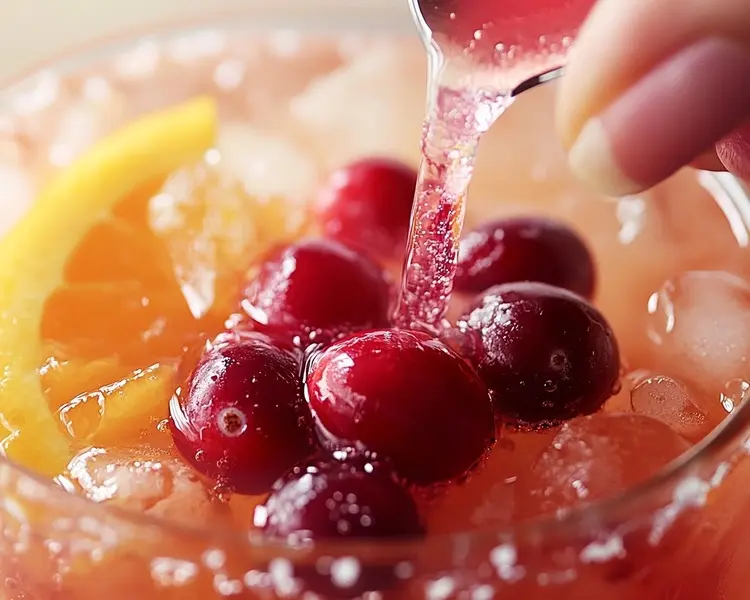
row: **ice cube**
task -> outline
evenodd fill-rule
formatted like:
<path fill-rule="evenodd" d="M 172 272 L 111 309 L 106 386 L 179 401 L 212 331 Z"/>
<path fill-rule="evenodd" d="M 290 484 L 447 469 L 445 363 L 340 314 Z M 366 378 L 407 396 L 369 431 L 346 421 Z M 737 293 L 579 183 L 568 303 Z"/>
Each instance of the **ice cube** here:
<path fill-rule="evenodd" d="M 311 84 L 306 91 L 292 101 L 290 108 L 291 116 L 304 135 L 309 138 L 321 163 L 330 169 L 353 159 L 371 155 L 387 155 L 416 165 L 420 149 L 421 125 L 424 116 L 426 68 L 424 54 L 398 43 L 385 46 L 374 46 L 371 52 L 359 56 L 350 63 Z M 415 40 L 403 44 L 416 44 Z"/>
<path fill-rule="evenodd" d="M 100 448 L 90 448 L 83 451 L 71 460 L 64 479 L 73 484 L 73 489 L 95 502 L 111 504 L 131 511 L 189 523 L 202 522 L 206 519 L 214 518 L 224 512 L 224 507 L 212 501 L 208 489 L 188 466 L 165 453 L 145 449 L 125 450 L 107 450 Z"/>
<path fill-rule="evenodd" d="M 186 50 L 192 36 L 194 42 L 202 33 L 193 35 L 189 34 L 170 39 L 166 49 L 164 43 L 153 38 L 143 38 L 137 43 L 117 52 L 105 69 L 100 68 L 99 72 L 107 72 L 111 82 L 127 99 L 127 113 L 130 118 L 155 110 L 162 109 L 208 92 L 205 82 L 210 81 L 211 69 L 215 66 L 216 56 L 211 56 L 211 49 L 200 43 L 189 50 L 191 57 L 179 56 L 180 50 Z M 178 51 L 174 53 L 175 45 Z"/>
<path fill-rule="evenodd" d="M 577 506 L 610 497 L 644 481 L 689 448 L 689 444 L 665 423 L 647 416 L 636 414 L 598 414 L 579 418 L 565 424 L 532 467 L 519 481 L 522 497 L 518 500 L 520 508 L 525 516 L 554 513 L 559 514 Z"/>
<path fill-rule="evenodd" d="M 34 200 L 37 191 L 33 175 L 21 166 L 0 162 L 0 189 L 3 193 L 0 197 L 0 236 L 4 236 L 26 212 Z"/>
<path fill-rule="evenodd" d="M 0 123 L 0 191 L 0 236 L 4 235 L 22 216 L 34 200 L 37 193 L 37 179 L 32 171 L 31 156 L 32 152 L 29 147 L 29 141 L 15 129 L 15 125 L 12 121 L 2 119 Z"/>
<path fill-rule="evenodd" d="M 279 30 L 269 34 L 268 38 L 260 43 L 255 39 L 250 40 L 217 66 L 214 72 L 214 81 L 220 90 L 228 93 L 225 105 L 229 113 L 255 124 L 271 124 L 274 129 L 288 125 L 289 102 L 307 88 L 315 80 L 326 75 L 343 64 L 343 60 L 335 44 L 324 38 L 319 39 L 294 30 Z M 232 89 L 233 82 L 237 88 Z"/>
<path fill-rule="evenodd" d="M 631 396 L 634 389 L 639 385 L 653 376 L 654 374 L 644 369 L 639 369 L 634 371 L 629 372 L 621 377 L 619 383 L 619 388 L 606 402 L 603 407 L 603 411 L 609 413 L 630 413 L 634 412 Z"/>
<path fill-rule="evenodd" d="M 691 441 L 698 441 L 708 434 L 716 423 L 711 421 L 696 403 L 691 392 L 686 385 L 672 378 L 664 376 L 656 376 L 647 379 L 635 387 L 631 395 L 631 402 L 634 411 L 657 419 L 667 424 L 675 431 Z"/>
<path fill-rule="evenodd" d="M 735 275 L 718 271 L 691 271 L 669 280 L 650 298 L 648 307 L 650 315 L 648 326 L 649 344 L 649 359 L 660 370 L 695 386 L 702 392 L 694 399 L 700 408 L 713 418 L 721 418 L 726 415 L 721 399 L 727 383 L 736 379 L 747 380 L 750 375 L 750 285 Z"/>
<path fill-rule="evenodd" d="M 149 218 L 152 229 L 166 242 L 177 280 L 193 316 L 200 319 L 210 313 L 214 316 L 231 312 L 235 302 L 237 285 L 254 259 L 271 245 L 287 241 L 298 235 L 305 223 L 306 212 L 304 203 L 285 195 L 258 195 L 260 188 L 269 189 L 268 181 L 238 180 L 235 176 L 241 167 L 241 156 L 234 165 L 224 165 L 218 150 L 208 152 L 204 160 L 172 174 L 159 194 L 150 199 Z M 251 193 L 246 187 L 253 187 L 256 193 Z"/>
<path fill-rule="evenodd" d="M 606 401 L 602 408 L 603 411 L 607 413 L 632 413 L 631 394 L 633 387 L 630 381 L 622 379 L 618 390 Z"/>
<path fill-rule="evenodd" d="M 222 319 L 233 310 L 238 285 L 254 259 L 272 245 L 286 242 L 298 236 L 306 223 L 306 204 L 301 199 L 279 193 L 270 194 L 272 188 L 278 190 L 285 185 L 289 191 L 308 184 L 293 184 L 294 177 L 291 173 L 284 184 L 277 168 L 282 168 L 271 156 L 267 165 L 275 164 L 267 170 L 257 169 L 258 178 L 237 179 L 242 173 L 242 166 L 253 160 L 242 156 L 246 138 L 242 138 L 235 147 L 238 154 L 226 150 L 226 163 L 220 150 L 210 150 L 202 160 L 172 174 L 158 194 L 149 201 L 149 221 L 154 232 L 166 243 L 173 265 L 175 275 L 192 314 L 195 318 L 223 314 Z M 262 156 L 263 149 L 256 145 L 255 152 Z M 284 149 L 276 156 L 289 157 Z M 261 167 L 266 159 L 259 159 Z"/>
<path fill-rule="evenodd" d="M 175 274 L 191 312 L 195 318 L 202 318 L 219 303 L 219 278 L 233 262 L 225 262 L 222 250 L 225 244 L 239 252 L 253 245 L 256 235 L 256 226 L 243 208 L 248 202 L 238 185 L 226 182 L 211 165 L 200 163 L 174 173 L 166 182 L 161 192 L 152 198 L 149 204 L 149 219 L 153 230 L 166 242 L 174 267 Z M 240 258 L 233 252 L 229 258 Z"/>
<path fill-rule="evenodd" d="M 543 449 L 549 445 L 555 434 L 554 430 L 542 432 L 514 432 L 506 434 L 499 440 L 486 462 L 478 467 L 465 482 L 449 486 L 444 494 L 429 507 L 428 518 L 428 527 L 431 533 L 452 533 L 490 528 L 497 528 L 507 525 L 511 520 L 516 509 L 515 493 L 516 485 L 520 474 L 528 470 Z"/>
<path fill-rule="evenodd" d="M 43 145 L 47 156 L 39 158 L 54 168 L 63 168 L 67 166 L 98 140 L 104 137 L 122 124 L 126 117 L 126 102 L 121 92 L 115 89 L 106 79 L 99 77 L 90 77 L 82 81 L 78 90 L 56 111 L 56 119 L 51 129 L 46 132 L 47 144 Z"/>
<path fill-rule="evenodd" d="M 316 166 L 308 154 L 292 141 L 279 134 L 266 133 L 250 125 L 229 122 L 222 127 L 217 146 L 221 157 L 218 166 L 219 170 L 242 183 L 244 189 L 249 195 L 262 196 L 282 195 L 299 199 L 306 198 L 315 189 L 319 177 Z"/>
<path fill-rule="evenodd" d="M 433 534 L 450 533 L 480 529 L 487 526 L 500 527 L 509 523 L 513 513 L 513 488 L 514 472 L 512 461 L 515 451 L 515 444 L 507 440 L 500 440 L 485 463 L 466 481 L 446 489 L 445 494 L 430 506 L 428 512 L 428 527 Z"/>

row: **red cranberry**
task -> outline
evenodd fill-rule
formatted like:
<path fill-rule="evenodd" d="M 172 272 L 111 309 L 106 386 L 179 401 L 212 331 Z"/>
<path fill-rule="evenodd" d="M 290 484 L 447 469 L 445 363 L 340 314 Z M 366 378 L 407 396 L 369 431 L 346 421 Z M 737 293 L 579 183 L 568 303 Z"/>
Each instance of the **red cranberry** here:
<path fill-rule="evenodd" d="M 184 388 L 170 402 L 171 428 L 175 445 L 182 454 L 197 470 L 240 493 L 255 494 L 267 491 L 276 479 L 314 451 L 313 430 L 311 416 L 302 396 L 299 379 L 300 365 L 294 354 L 284 349 L 265 335 L 243 335 L 241 339 L 216 344 L 203 355 Z"/>
<path fill-rule="evenodd" d="M 468 233 L 461 242 L 454 289 L 461 292 L 480 293 L 495 285 L 519 281 L 536 281 L 565 288 L 589 299 L 593 294 L 595 283 L 595 269 L 592 257 L 585 244 L 573 230 L 562 224 L 543 218 L 512 218 L 485 224 Z"/>
<path fill-rule="evenodd" d="M 368 258 L 335 241 L 329 240 L 305 240 L 272 252 L 261 265 L 255 278 L 247 288 L 242 307 L 259 329 L 285 335 L 289 338 L 299 337 L 304 345 L 310 342 L 325 342 L 347 332 L 381 326 L 387 322 L 390 288 L 383 272 Z"/>
<path fill-rule="evenodd" d="M 390 459 L 400 475 L 417 484 L 429 484 L 463 475 L 483 457 L 494 439 L 494 417 L 487 390 L 473 369 L 442 342 L 422 333 L 399 330 L 383 330 L 357 334 L 332 345 L 313 360 L 306 383 L 306 389 L 310 404 L 323 430 L 333 438 L 342 441 L 357 442 Z"/>
<path fill-rule="evenodd" d="M 297 467 L 277 483 L 265 505 L 255 509 L 255 523 L 266 535 L 293 543 L 316 541 L 392 539 L 420 538 L 424 532 L 414 499 L 400 483 L 389 466 L 364 454 L 344 454 L 336 457 L 320 457 Z M 405 544 L 390 550 L 380 550 L 377 562 L 366 560 L 360 562 L 351 557 L 316 560 L 315 567 L 300 565 L 295 569 L 294 577 L 306 589 L 326 598 L 362 598 L 366 592 L 388 589 L 398 584 L 396 564 L 414 559 L 412 545 Z"/>
<path fill-rule="evenodd" d="M 319 194 L 316 207 L 324 235 L 368 250 L 380 256 L 391 257 L 403 250 L 406 242 L 416 185 L 417 175 L 415 170 L 399 162 L 388 159 L 370 158 L 352 163 L 334 172 Z"/>
<path fill-rule="evenodd" d="M 482 351 L 477 360 L 478 371 L 489 388 L 496 408 L 503 418 L 523 424 L 538 425 L 557 422 L 596 411 L 613 392 L 619 377 L 619 351 L 612 329 L 602 315 L 584 299 L 568 291 L 541 283 L 524 282 L 493 287 L 482 296 L 462 322 L 462 326 L 478 331 L 482 339 Z"/>
<path fill-rule="evenodd" d="M 387 465 L 363 455 L 353 455 L 340 460 L 330 458 L 313 460 L 306 464 L 296 467 L 285 477 L 276 483 L 265 505 L 256 510 L 256 525 L 261 526 L 266 534 L 273 537 L 304 539 L 365 538 L 387 538 L 421 536 L 424 532 L 415 502 L 410 494 Z"/>

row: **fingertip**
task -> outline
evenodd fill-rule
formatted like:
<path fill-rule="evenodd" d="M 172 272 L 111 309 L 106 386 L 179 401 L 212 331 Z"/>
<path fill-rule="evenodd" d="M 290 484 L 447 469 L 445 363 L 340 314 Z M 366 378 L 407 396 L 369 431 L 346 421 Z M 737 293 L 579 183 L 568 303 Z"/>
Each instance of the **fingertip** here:
<path fill-rule="evenodd" d="M 717 172 L 726 170 L 725 166 L 718 157 L 716 148 L 712 148 L 707 151 L 696 159 L 691 162 L 690 166 L 696 169 L 707 171 L 712 171 Z"/>
<path fill-rule="evenodd" d="M 589 120 L 599 114 L 620 93 L 637 79 L 625 66 L 619 69 L 618 65 L 628 65 L 622 59 L 624 51 L 632 52 L 632 45 L 640 42 L 631 36 L 625 41 L 621 36 L 613 34 L 619 31 L 624 14 L 629 15 L 630 9 L 624 12 L 623 5 L 631 0 L 613 0 L 595 4 L 580 30 L 567 58 L 565 74 L 559 83 L 555 107 L 555 124 L 557 133 L 565 149 L 570 149 Z"/>
<path fill-rule="evenodd" d="M 578 124 L 574 114 L 571 110 L 570 103 L 567 97 L 563 93 L 565 76 L 563 78 L 557 92 L 556 101 L 554 107 L 554 123 L 557 136 L 566 152 L 570 151 L 576 140 L 584 123 Z"/>
<path fill-rule="evenodd" d="M 746 180 L 750 180 L 750 121 L 720 141 L 716 147 L 716 153 L 723 166 L 730 172 L 736 176 Z"/>
<path fill-rule="evenodd" d="M 604 126 L 599 119 L 593 118 L 583 128 L 568 153 L 568 166 L 573 175 L 590 187 L 604 195 L 613 196 L 622 196 L 640 192 L 647 187 L 627 176 L 621 169 L 612 147 L 611 140 Z"/>

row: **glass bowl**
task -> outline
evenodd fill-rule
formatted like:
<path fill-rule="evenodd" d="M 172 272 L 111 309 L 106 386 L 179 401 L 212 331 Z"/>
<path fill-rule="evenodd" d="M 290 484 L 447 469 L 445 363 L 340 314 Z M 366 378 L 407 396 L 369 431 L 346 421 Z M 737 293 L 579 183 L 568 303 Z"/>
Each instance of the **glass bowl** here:
<path fill-rule="evenodd" d="M 0 461 L 0 595 L 6 599 L 89 599 L 261 597 L 370 597 L 508 599 L 739 600 L 748 597 L 745 572 L 750 556 L 743 534 L 750 528 L 750 498 L 745 490 L 750 477 L 750 411 L 743 403 L 727 421 L 659 476 L 613 500 L 597 503 L 565 515 L 491 527 L 486 525 L 430 537 L 428 543 L 413 541 L 348 544 L 283 545 L 243 532 L 191 523 L 167 522 L 148 510 L 141 514 L 84 499 L 6 460 Z M 379 151 L 416 163 L 424 82 L 402 73 L 425 73 L 424 58 L 408 19 L 394 20 L 392 11 L 331 2 L 329 6 L 260 6 L 211 25 L 152 29 L 147 37 L 96 45 L 47 65 L 2 92 L 0 178 L 3 182 L 3 233 L 31 204 L 38 185 L 105 133 L 134 116 L 207 91 L 219 98 L 223 120 L 251 119 L 253 125 L 266 133 L 280 130 L 297 135 L 283 106 L 309 84 L 317 66 L 331 72 L 341 62 L 385 47 L 378 39 L 397 40 L 396 51 L 383 50 L 391 68 L 413 87 L 390 89 L 383 102 L 373 98 L 383 82 L 371 81 L 355 99 L 357 111 L 337 121 L 332 111 L 316 113 L 337 141 L 319 153 L 316 168 L 323 173 L 346 158 Z M 469 211 L 469 222 L 505 211 L 490 195 L 503 193 L 519 202 L 563 184 L 566 199 L 590 196 L 565 174 L 564 162 L 549 133 L 550 90 L 539 90 L 520 100 L 482 148 Z M 649 252 L 634 242 L 652 205 L 684 188 L 697 198 L 713 197 L 724 222 L 717 232 L 705 231 L 690 238 L 698 266 L 704 256 L 725 244 L 737 249 L 732 268 L 745 269 L 749 200 L 735 180 L 725 175 L 682 173 L 673 181 L 641 198 L 599 199 L 588 214 L 562 207 L 561 218 L 618 222 L 609 234 L 619 250 L 644 258 L 644 278 L 654 277 L 645 266 Z M 347 122 L 375 112 L 367 141 L 347 134 Z M 285 182 L 293 191 L 303 195 L 313 176 Z M 377 132 L 382 119 L 403 137 L 396 140 Z M 24 177 L 20 164 L 30 156 L 37 167 L 33 177 Z M 627 330 L 628 315 L 613 316 L 616 330 Z M 335 46 L 314 43 L 330 34 L 339 36 Z M 530 156 L 543 157 L 544 168 L 531 170 Z M 303 120 L 311 104 L 297 105 L 294 113 Z M 523 183 L 507 178 L 507 172 L 526 173 Z M 506 175 L 498 175 L 494 165 L 507 161 Z M 113 90 L 123 91 L 129 100 L 122 104 Z M 513 146 L 497 142 L 515 134 Z M 666 241 L 657 251 L 670 252 Z"/>

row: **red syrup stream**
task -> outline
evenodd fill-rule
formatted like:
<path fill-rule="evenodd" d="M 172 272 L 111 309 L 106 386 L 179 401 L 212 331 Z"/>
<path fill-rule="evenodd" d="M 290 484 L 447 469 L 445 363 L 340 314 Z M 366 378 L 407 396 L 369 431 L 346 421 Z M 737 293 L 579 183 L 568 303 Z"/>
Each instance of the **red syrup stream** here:
<path fill-rule="evenodd" d="M 423 0 L 419 0 L 422 9 L 412 6 L 421 22 L 429 57 L 427 109 L 422 138 L 422 155 L 399 297 L 393 320 L 400 327 L 441 331 L 452 292 L 468 189 L 473 173 L 477 148 L 483 136 L 513 101 L 510 91 L 528 78 L 562 64 L 572 38 L 595 0 Z"/>
<path fill-rule="evenodd" d="M 477 147 L 482 135 L 509 104 L 509 96 L 463 93 L 438 85 L 432 109 L 424 123 L 421 160 L 399 299 L 394 320 L 400 326 L 408 328 L 420 327 L 439 328 L 446 313 L 452 290 L 464 217 L 467 192 L 474 168 Z"/>

